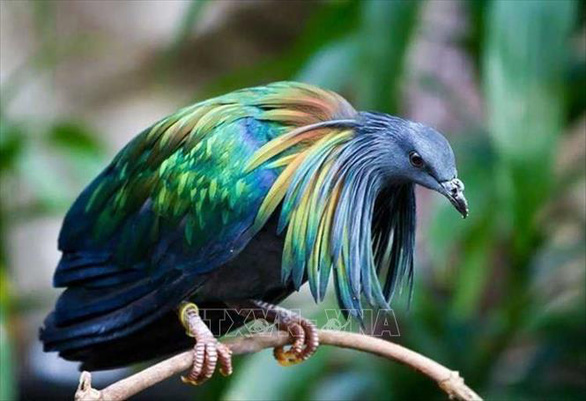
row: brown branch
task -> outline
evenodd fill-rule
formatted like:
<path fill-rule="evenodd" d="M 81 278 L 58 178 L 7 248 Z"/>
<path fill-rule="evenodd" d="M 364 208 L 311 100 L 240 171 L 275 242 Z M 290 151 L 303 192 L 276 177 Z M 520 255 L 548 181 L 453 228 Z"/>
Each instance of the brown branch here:
<path fill-rule="evenodd" d="M 465 400 L 481 400 L 480 396 L 471 389 L 467 387 L 457 371 L 453 371 L 434 361 L 424 356 L 399 345 L 391 342 L 365 335 L 340 331 L 320 330 L 319 334 L 320 344 L 345 348 L 366 352 L 399 362 L 410 367 L 434 380 L 452 399 Z M 91 388 L 91 376 L 89 372 L 82 372 L 80 379 L 80 383 L 75 395 L 75 401 L 122 401 L 172 376 L 191 368 L 193 355 L 191 351 L 187 351 L 156 364 L 144 370 L 117 382 L 101 390 Z M 274 334 L 262 334 L 246 337 L 239 337 L 225 342 L 232 350 L 234 355 L 258 352 L 266 348 L 272 348 L 286 344 L 290 341 L 286 334 L 279 332 Z"/>

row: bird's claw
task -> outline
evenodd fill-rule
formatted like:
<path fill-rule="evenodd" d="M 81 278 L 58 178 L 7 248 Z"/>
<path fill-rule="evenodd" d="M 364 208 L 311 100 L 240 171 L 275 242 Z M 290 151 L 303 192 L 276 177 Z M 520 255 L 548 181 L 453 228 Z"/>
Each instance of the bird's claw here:
<path fill-rule="evenodd" d="M 283 345 L 275 348 L 273 353 L 274 357 L 281 366 L 290 366 L 298 364 L 304 360 L 299 357 L 299 355 L 289 350 L 285 350 Z"/>
<path fill-rule="evenodd" d="M 181 378 L 184 383 L 195 385 L 200 385 L 212 377 L 218 363 L 220 364 L 220 373 L 224 376 L 228 376 L 232 374 L 232 364 L 231 360 L 232 352 L 229 347 L 215 339 L 210 331 L 199 316 L 199 310 L 195 304 L 183 303 L 179 311 L 181 323 L 185 326 L 188 335 L 193 337 L 197 340 L 193 350 L 193 365 L 189 373 Z"/>
<path fill-rule="evenodd" d="M 281 323 L 282 329 L 287 330 L 292 340 L 293 340 L 288 350 L 284 346 L 276 347 L 273 354 L 278 363 L 283 366 L 290 366 L 301 363 L 313 355 L 319 346 L 319 340 L 316 326 L 309 321 L 298 316 L 290 321 L 286 320 Z"/>
<path fill-rule="evenodd" d="M 249 319 L 264 319 L 271 323 L 275 323 L 277 328 L 288 333 L 291 339 L 291 343 L 288 349 L 283 346 L 274 348 L 274 357 L 282 366 L 290 366 L 305 361 L 314 354 L 319 345 L 318 331 L 316 325 L 297 314 L 275 305 L 263 301 L 251 300 L 244 306 L 239 313 Z M 255 312 L 260 310 L 261 313 L 257 315 Z"/>
<path fill-rule="evenodd" d="M 196 343 L 194 347 L 194 363 L 189 373 L 181 378 L 184 383 L 195 385 L 199 385 L 205 382 L 211 378 L 219 361 L 219 372 L 224 376 L 228 376 L 232 374 L 232 365 L 231 361 L 232 351 L 226 345 L 219 342 L 213 337 L 210 339 L 205 339 Z"/>

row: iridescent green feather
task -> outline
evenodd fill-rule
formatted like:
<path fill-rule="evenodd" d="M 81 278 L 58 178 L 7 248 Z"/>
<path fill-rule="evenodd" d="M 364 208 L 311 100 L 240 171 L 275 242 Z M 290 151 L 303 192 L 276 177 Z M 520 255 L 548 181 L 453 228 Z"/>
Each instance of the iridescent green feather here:
<path fill-rule="evenodd" d="M 86 213 L 97 215 L 94 231 L 95 238 L 108 238 L 130 215 L 139 214 L 146 206 L 154 212 L 140 222 L 141 232 L 148 233 L 136 249 L 157 243 L 164 227 L 179 227 L 185 249 L 198 249 L 211 241 L 228 242 L 230 230 L 254 215 L 247 232 L 251 236 L 263 227 L 274 212 L 281 206 L 279 230 L 286 229 L 281 276 L 299 288 L 306 275 L 315 300 L 323 300 L 330 275 L 334 272 L 336 292 L 342 306 L 356 316 L 361 316 L 361 296 L 383 308 L 388 308 L 389 280 L 397 276 L 389 273 L 383 289 L 377 277 L 387 264 L 406 271 L 411 255 L 404 253 L 388 231 L 399 226 L 385 226 L 373 234 L 370 226 L 373 216 L 373 206 L 381 189 L 379 183 L 372 180 L 367 165 L 370 157 L 366 140 L 358 137 L 354 128 L 359 114 L 338 94 L 307 85 L 286 82 L 242 90 L 187 107 L 155 124 L 132 141 L 113 161 L 108 173 L 94 189 L 85 207 Z M 265 173 L 274 178 L 268 184 L 260 179 Z M 254 120 L 254 131 L 243 122 Z"/>

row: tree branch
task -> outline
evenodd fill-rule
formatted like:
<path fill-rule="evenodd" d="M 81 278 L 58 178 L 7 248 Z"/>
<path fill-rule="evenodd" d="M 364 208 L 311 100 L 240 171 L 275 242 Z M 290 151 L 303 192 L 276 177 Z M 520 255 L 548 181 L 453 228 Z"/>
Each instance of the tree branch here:
<path fill-rule="evenodd" d="M 439 386 L 452 399 L 471 401 L 481 400 L 480 396 L 464 384 L 464 380 L 460 377 L 458 372 L 451 370 L 436 362 L 420 354 L 394 343 L 362 334 L 325 330 L 319 330 L 320 345 L 326 345 L 358 350 L 380 356 L 387 359 L 396 361 L 408 366 L 434 380 Z M 180 373 L 190 368 L 193 362 L 193 355 L 192 351 L 186 351 L 163 361 L 111 385 L 102 390 L 96 390 L 91 387 L 91 376 L 89 372 L 82 372 L 80 379 L 80 383 L 75 395 L 75 401 L 122 401 L 172 376 Z M 278 332 L 274 334 L 265 333 L 247 337 L 240 337 L 224 342 L 232 350 L 234 355 L 238 355 L 258 352 L 266 348 L 272 348 L 289 343 L 289 337 L 284 333 Z"/>

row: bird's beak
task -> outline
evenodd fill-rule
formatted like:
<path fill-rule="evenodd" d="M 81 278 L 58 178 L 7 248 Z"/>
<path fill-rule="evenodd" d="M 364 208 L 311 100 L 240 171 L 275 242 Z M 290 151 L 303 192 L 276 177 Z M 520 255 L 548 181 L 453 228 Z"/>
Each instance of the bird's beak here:
<path fill-rule="evenodd" d="M 441 192 L 448 198 L 457 211 L 461 214 L 463 218 L 467 218 L 469 211 L 467 201 L 463 193 L 464 189 L 464 185 L 462 181 L 456 178 L 449 181 L 445 181 L 440 183 L 442 188 Z"/>

